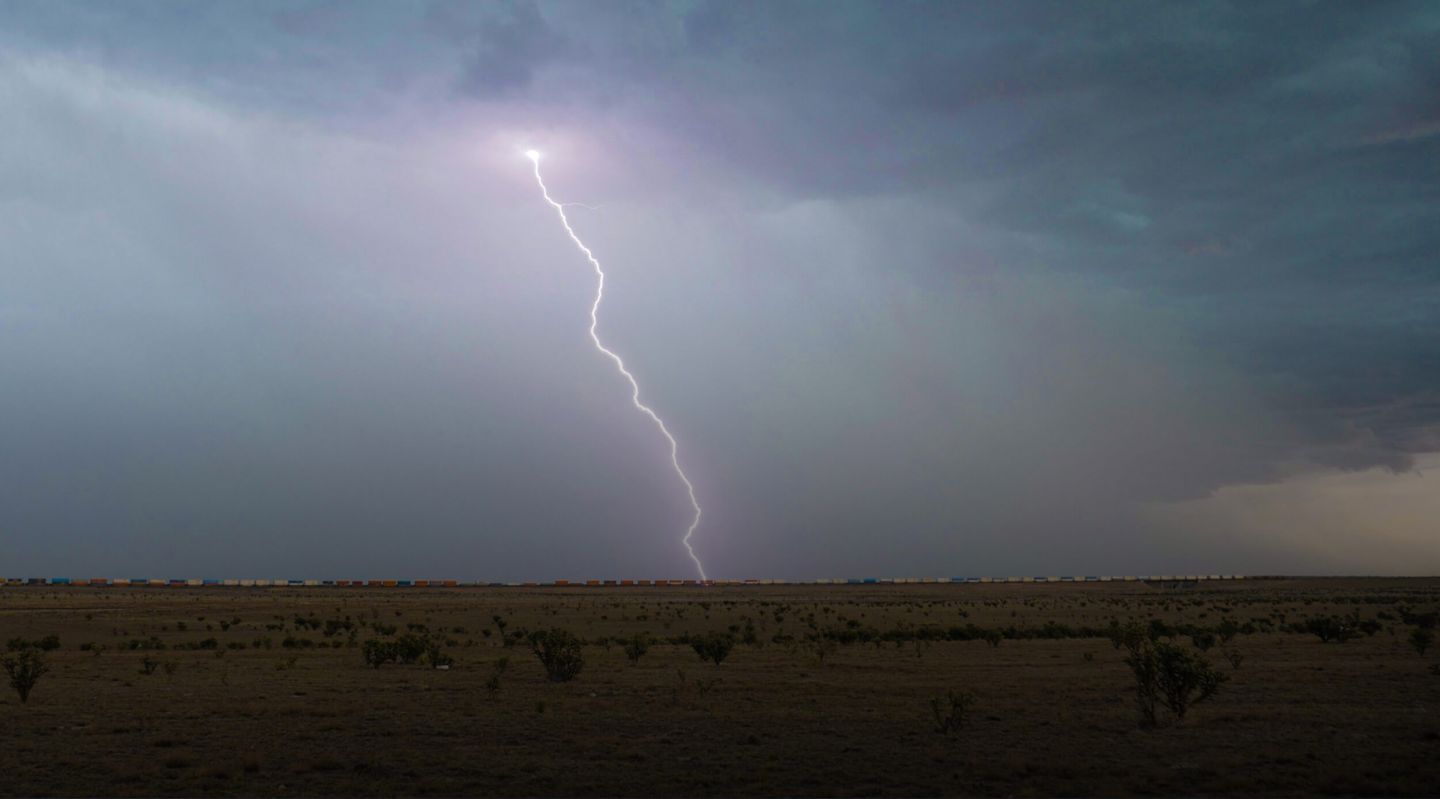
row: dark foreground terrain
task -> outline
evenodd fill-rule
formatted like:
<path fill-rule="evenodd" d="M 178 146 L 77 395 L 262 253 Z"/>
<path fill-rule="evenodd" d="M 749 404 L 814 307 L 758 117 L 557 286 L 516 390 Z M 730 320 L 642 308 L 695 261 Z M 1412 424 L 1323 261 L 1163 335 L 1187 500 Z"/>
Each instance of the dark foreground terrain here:
<path fill-rule="evenodd" d="M 1165 589 L 1136 583 L 697 588 L 289 589 L 0 588 L 0 637 L 17 650 L 38 645 L 49 667 L 24 706 L 6 685 L 0 704 L 0 795 L 833 795 L 1434 794 L 1440 785 L 1440 645 L 1420 654 L 1414 638 L 1440 608 L 1440 579 L 1248 580 Z M 1140 726 L 1126 648 L 1110 637 L 1112 622 L 1141 624 L 1158 639 L 1200 652 L 1229 679 L 1178 723 L 1163 712 L 1156 727 Z M 583 668 L 571 682 L 549 682 L 524 633 L 554 627 L 583 638 Z M 941 733 L 931 701 L 974 695 L 957 727 Z M 689 642 L 711 632 L 736 643 L 720 665 L 701 660 Z M 372 655 L 429 649 L 415 661 L 366 665 Z M 657 640 L 632 666 L 624 644 L 637 634 Z"/>

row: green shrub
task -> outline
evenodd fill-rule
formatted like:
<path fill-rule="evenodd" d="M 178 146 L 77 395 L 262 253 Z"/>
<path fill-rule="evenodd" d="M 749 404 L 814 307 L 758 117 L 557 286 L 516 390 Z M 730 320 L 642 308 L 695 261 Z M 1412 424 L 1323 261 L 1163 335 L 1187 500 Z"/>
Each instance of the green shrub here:
<path fill-rule="evenodd" d="M 647 653 L 650 646 L 651 640 L 650 636 L 642 633 L 638 633 L 626 641 L 624 649 L 627 658 L 633 665 L 637 665 L 640 658 Z"/>
<path fill-rule="evenodd" d="M 693 649 L 702 660 L 709 660 L 718 666 L 725 660 L 735 643 L 734 637 L 726 633 L 715 632 L 691 638 L 690 642 Z"/>
<path fill-rule="evenodd" d="M 1110 640 L 1114 648 L 1118 650 L 1124 648 L 1132 652 L 1143 644 L 1148 639 L 1149 635 L 1147 628 L 1137 622 L 1133 622 L 1123 625 L 1117 620 L 1112 619 L 1106 635 Z"/>
<path fill-rule="evenodd" d="M 443 651 L 440 641 L 433 639 L 428 639 L 425 646 L 424 655 L 426 661 L 430 667 L 435 669 L 448 668 L 454 664 L 454 658 Z"/>
<path fill-rule="evenodd" d="M 741 635 L 741 642 L 747 646 L 760 647 L 763 643 L 758 636 L 757 630 L 752 620 L 747 618 Z"/>
<path fill-rule="evenodd" d="M 362 654 L 365 664 L 377 670 L 385 663 L 392 663 L 398 661 L 398 648 L 394 642 L 375 639 L 367 639 L 362 646 Z"/>
<path fill-rule="evenodd" d="M 1356 625 L 1349 620 L 1333 616 L 1313 617 L 1307 620 L 1301 627 L 1303 631 L 1316 635 L 1324 644 L 1333 641 L 1342 643 L 1358 636 L 1359 632 Z"/>
<path fill-rule="evenodd" d="M 430 644 L 428 636 L 416 635 L 407 633 L 398 637 L 394 642 L 395 652 L 400 662 L 406 664 L 413 664 L 426 654 Z"/>
<path fill-rule="evenodd" d="M 29 640 L 19 637 L 11 639 L 7 642 L 6 649 L 11 652 L 22 652 L 28 650 L 37 650 L 47 652 L 59 649 L 61 645 L 59 637 L 55 635 L 48 635 L 41 639 Z"/>
<path fill-rule="evenodd" d="M 573 634 L 558 627 L 545 631 L 532 632 L 528 637 L 532 650 L 544 667 L 548 679 L 553 682 L 565 682 L 574 678 L 583 669 L 583 655 L 581 641 Z"/>
<path fill-rule="evenodd" d="M 839 646 L 834 639 L 823 636 L 811 636 L 806 639 L 804 644 L 816 658 L 818 663 L 823 666 L 826 659 L 837 651 Z"/>
<path fill-rule="evenodd" d="M 1169 710 L 1177 722 L 1182 721 L 1190 707 L 1211 697 L 1228 678 L 1213 668 L 1203 656 L 1190 650 L 1167 642 L 1144 640 L 1131 648 L 1125 662 L 1129 665 L 1136 682 L 1136 698 L 1142 726 L 1153 726 L 1158 723 L 1157 710 L 1162 705 Z"/>
<path fill-rule="evenodd" d="M 1433 631 L 1427 628 L 1417 627 L 1411 633 L 1408 640 L 1412 647 L 1423 657 L 1435 638 Z"/>
<path fill-rule="evenodd" d="M 22 704 L 26 703 L 33 688 L 40 678 L 49 670 L 42 653 L 38 648 L 25 648 L 0 656 L 0 664 L 8 675 L 10 685 L 16 692 Z"/>
<path fill-rule="evenodd" d="M 934 722 L 934 728 L 937 733 L 949 736 L 958 733 L 963 727 L 966 716 L 976 697 L 971 691 L 949 691 L 945 697 L 936 697 L 929 700 Z"/>
<path fill-rule="evenodd" d="M 1226 618 L 1217 627 L 1216 631 L 1222 644 L 1228 644 L 1241 630 L 1240 625 L 1232 619 Z"/>

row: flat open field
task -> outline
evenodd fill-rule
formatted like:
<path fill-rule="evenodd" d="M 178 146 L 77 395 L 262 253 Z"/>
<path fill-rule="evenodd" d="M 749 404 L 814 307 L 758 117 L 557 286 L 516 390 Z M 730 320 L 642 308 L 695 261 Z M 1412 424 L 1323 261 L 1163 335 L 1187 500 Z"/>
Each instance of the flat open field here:
<path fill-rule="evenodd" d="M 1142 584 L 794 586 L 715 588 L 266 589 L 0 588 L 0 640 L 60 638 L 27 705 L 0 684 L 0 795 L 837 795 L 1432 794 L 1440 789 L 1440 646 L 1419 655 L 1409 637 L 1440 605 L 1440 579 L 1250 580 L 1165 589 Z M 1112 620 L 1162 623 L 1189 649 L 1192 633 L 1226 629 L 1234 636 L 1204 653 L 1229 679 L 1181 723 L 1140 728 L 1126 655 L 1103 634 Z M 550 682 L 527 642 L 503 647 L 497 615 L 510 639 L 518 631 L 563 627 L 585 640 L 583 670 L 570 682 Z M 418 663 L 366 666 L 364 642 L 426 636 L 455 661 L 447 671 Z M 958 732 L 938 733 L 929 701 L 950 691 L 973 691 L 974 701 Z M 1350 641 L 1327 643 L 1292 626 L 1325 615 L 1376 623 Z M 716 631 L 731 633 L 737 643 L 721 665 L 703 662 L 682 638 Z M 660 639 L 632 666 L 621 642 L 639 632 Z"/>

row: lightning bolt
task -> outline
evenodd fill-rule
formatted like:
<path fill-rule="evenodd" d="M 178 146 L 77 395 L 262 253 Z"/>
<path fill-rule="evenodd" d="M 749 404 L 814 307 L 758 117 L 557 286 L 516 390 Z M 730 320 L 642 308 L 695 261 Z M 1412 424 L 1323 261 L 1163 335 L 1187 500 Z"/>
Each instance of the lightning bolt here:
<path fill-rule="evenodd" d="M 549 194 L 540 172 L 540 153 L 530 149 L 524 154 L 532 161 L 535 178 L 545 200 L 556 212 L 568 236 L 593 267 L 597 278 L 596 294 L 590 310 L 589 334 L 596 349 L 613 361 L 618 371 L 630 383 L 632 405 L 651 419 L 669 444 L 671 462 L 674 470 L 684 485 L 694 513 L 693 518 L 682 539 L 682 543 L 696 567 L 702 581 L 708 580 L 703 565 L 689 542 L 701 521 L 702 509 L 697 499 L 694 487 L 681 467 L 678 456 L 678 443 L 660 416 L 640 400 L 640 386 L 619 355 L 605 346 L 597 334 L 598 311 L 604 296 L 605 273 L 597 258 L 578 236 L 569 222 L 564 209 L 565 204 L 555 201 Z"/>

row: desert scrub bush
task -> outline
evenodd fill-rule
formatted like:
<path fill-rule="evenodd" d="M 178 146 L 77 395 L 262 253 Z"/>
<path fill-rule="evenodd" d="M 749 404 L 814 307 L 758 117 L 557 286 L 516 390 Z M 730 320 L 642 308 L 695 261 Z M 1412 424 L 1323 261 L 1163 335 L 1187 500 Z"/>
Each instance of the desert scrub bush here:
<path fill-rule="evenodd" d="M 509 664 L 509 657 L 500 657 L 493 665 L 492 673 L 485 683 L 485 687 L 487 692 L 492 698 L 498 695 L 502 686 L 501 681 L 501 677 L 507 669 Z"/>
<path fill-rule="evenodd" d="M 1428 628 L 1418 627 L 1413 629 L 1408 639 L 1411 646 L 1423 657 L 1432 644 L 1434 639 L 1434 632 Z"/>
<path fill-rule="evenodd" d="M 649 635 L 641 633 L 637 633 L 625 642 L 624 651 L 627 658 L 632 665 L 638 665 L 638 661 L 648 652 L 651 643 L 651 639 Z"/>
<path fill-rule="evenodd" d="M 6 649 L 10 652 L 21 652 L 27 650 L 37 650 L 45 652 L 57 650 L 62 646 L 59 637 L 55 635 L 48 635 L 41 639 L 29 640 L 19 637 L 11 639 L 7 642 Z"/>
<path fill-rule="evenodd" d="M 1142 726 L 1154 726 L 1158 723 L 1157 710 L 1162 705 L 1169 710 L 1177 722 L 1182 722 L 1190 707 L 1211 697 L 1228 678 L 1217 670 L 1200 654 L 1175 644 L 1145 639 L 1131 648 L 1125 662 L 1130 667 L 1136 683 L 1136 698 Z"/>
<path fill-rule="evenodd" d="M 805 639 L 803 646 L 816 658 L 819 665 L 823 666 L 826 658 L 836 653 L 839 646 L 834 639 L 821 636 L 812 636 Z"/>
<path fill-rule="evenodd" d="M 396 662 L 398 658 L 398 649 L 395 642 L 378 640 L 373 638 L 365 641 L 361 647 L 362 655 L 365 664 L 377 670 L 386 663 Z"/>
<path fill-rule="evenodd" d="M 1142 646 L 1150 637 L 1148 629 L 1137 622 L 1133 622 L 1122 625 L 1118 620 L 1112 619 L 1107 630 L 1107 635 L 1114 649 L 1118 650 L 1122 648 L 1132 652 Z"/>
<path fill-rule="evenodd" d="M 1305 621 L 1301 627 L 1301 631 L 1316 635 L 1324 643 L 1334 641 L 1340 644 L 1360 635 L 1357 627 L 1351 620 L 1333 616 L 1313 617 Z"/>
<path fill-rule="evenodd" d="M 406 664 L 413 664 L 425 655 L 430 645 L 428 637 L 406 633 L 399 636 L 393 643 L 395 654 L 400 662 Z"/>
<path fill-rule="evenodd" d="M 159 661 L 147 655 L 141 660 L 141 673 L 147 675 L 153 674 L 160 665 Z"/>
<path fill-rule="evenodd" d="M 0 665 L 7 674 L 10 685 L 16 692 L 22 704 L 26 703 L 31 692 L 38 681 L 49 669 L 41 650 L 37 648 L 25 648 L 0 656 Z"/>
<path fill-rule="evenodd" d="M 972 692 L 951 690 L 943 697 L 935 697 L 930 700 L 935 732 L 949 736 L 958 733 L 963 727 L 968 713 L 976 698 Z"/>
<path fill-rule="evenodd" d="M 759 638 L 757 630 L 752 620 L 746 617 L 744 626 L 741 632 L 741 643 L 750 646 L 758 648 L 763 647 L 763 641 Z"/>
<path fill-rule="evenodd" d="M 1229 644 L 1234 637 L 1241 632 L 1241 627 L 1239 623 L 1234 620 L 1229 618 L 1224 618 L 1216 629 L 1221 644 Z"/>
<path fill-rule="evenodd" d="M 1236 649 L 1225 649 L 1224 656 L 1231 665 L 1233 670 L 1238 670 L 1244 659 L 1244 655 Z"/>
<path fill-rule="evenodd" d="M 565 682 L 574 678 L 583 668 L 583 655 L 581 642 L 574 634 L 560 628 L 553 628 L 545 631 L 536 631 L 529 634 L 528 638 L 532 651 L 540 661 L 549 680 L 553 682 Z"/>
<path fill-rule="evenodd" d="M 690 643 L 700 659 L 712 661 L 718 667 L 727 657 L 734 645 L 735 641 L 733 637 L 727 633 L 713 632 L 691 638 Z"/>
<path fill-rule="evenodd" d="M 454 663 L 454 658 L 443 651 L 441 642 L 433 639 L 427 639 L 424 654 L 425 660 L 432 669 L 449 669 Z"/>

